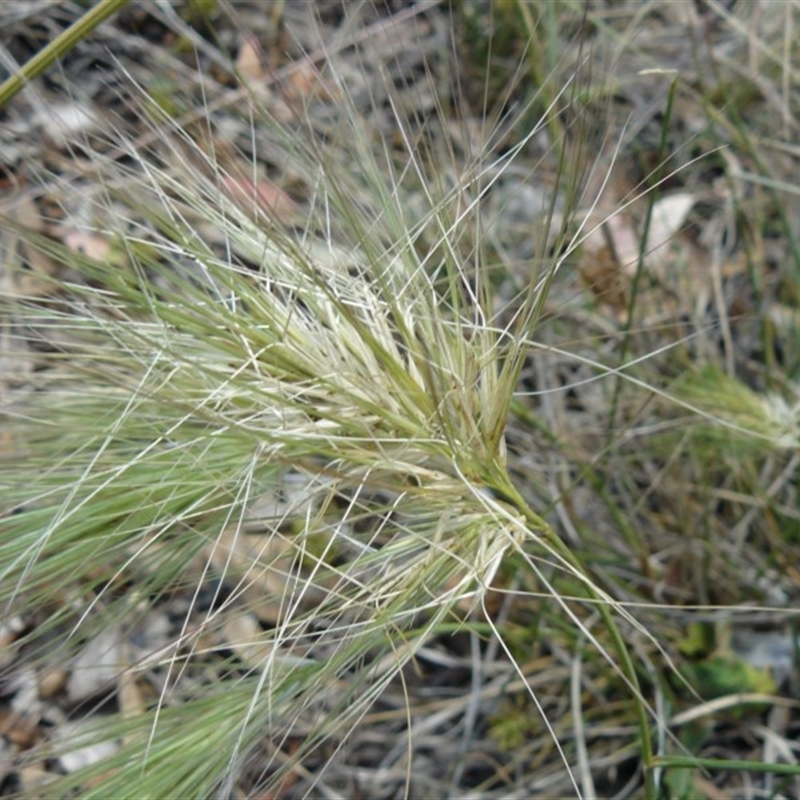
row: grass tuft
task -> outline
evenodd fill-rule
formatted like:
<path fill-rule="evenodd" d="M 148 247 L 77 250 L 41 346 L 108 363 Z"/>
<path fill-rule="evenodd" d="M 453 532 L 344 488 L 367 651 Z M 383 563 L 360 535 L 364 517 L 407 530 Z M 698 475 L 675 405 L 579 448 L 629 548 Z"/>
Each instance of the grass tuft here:
<path fill-rule="evenodd" d="M 797 441 L 796 375 L 765 376 L 754 355 L 769 350 L 769 321 L 792 319 L 793 293 L 754 335 L 727 300 L 728 277 L 747 273 L 687 229 L 717 215 L 713 198 L 690 182 L 746 153 L 761 173 L 760 147 L 734 108 L 720 125 L 719 91 L 675 74 L 645 84 L 651 116 L 599 131 L 616 123 L 610 98 L 623 91 L 619 78 L 600 72 L 612 59 L 643 58 L 626 27 L 640 25 L 644 40 L 660 29 L 644 6 L 625 17 L 565 3 L 403 9 L 327 4 L 303 12 L 276 3 L 260 34 L 293 60 L 265 65 L 234 9 L 205 3 L 181 9 L 126 9 L 120 42 L 164 30 L 162 75 L 135 73 L 123 54 L 112 64 L 124 87 L 100 125 L 84 115 L 52 145 L 59 158 L 42 166 L 38 218 L 19 194 L 6 212 L 1 354 L 13 377 L 0 386 L 0 603 L 4 613 L 3 686 L 26 687 L 37 733 L 15 756 L 21 795 L 108 797 L 481 796 L 692 796 L 710 770 L 782 772 L 733 752 L 715 761 L 712 738 L 684 723 L 707 712 L 701 694 L 741 692 L 767 699 L 752 655 L 721 622 L 735 606 L 785 614 L 794 573 L 781 545 L 794 545 L 793 479 Z M 692 120 L 705 126 L 676 168 L 675 117 Z M 478 76 L 458 60 L 458 35 L 487 68 Z M 772 209 L 763 217 L 791 243 L 789 216 Z M 715 255 L 710 278 L 697 267 L 702 246 Z M 58 703 L 46 704 L 47 676 L 57 676 Z M 231 64 L 224 33 L 236 33 L 239 53 Z M 711 3 L 721 25 L 740 20 Z M 43 708 L 59 717 L 48 733 Z"/>

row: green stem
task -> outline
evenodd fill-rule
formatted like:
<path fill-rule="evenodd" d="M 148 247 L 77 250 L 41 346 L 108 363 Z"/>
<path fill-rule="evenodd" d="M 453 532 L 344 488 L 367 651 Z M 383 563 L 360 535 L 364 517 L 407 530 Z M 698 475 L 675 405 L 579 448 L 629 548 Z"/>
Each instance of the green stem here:
<path fill-rule="evenodd" d="M 41 74 L 56 61 L 67 53 L 101 23 L 124 6 L 129 0 L 100 0 L 97 5 L 90 10 L 63 32 L 19 69 L 0 86 L 0 110 L 29 83 Z"/>
<path fill-rule="evenodd" d="M 579 559 L 574 555 L 567 545 L 540 516 L 531 509 L 508 477 L 501 479 L 502 489 L 496 483 L 493 488 L 500 489 L 501 495 L 506 502 L 510 502 L 525 519 L 530 528 L 539 532 L 546 542 L 555 551 L 579 574 L 587 578 L 585 585 L 598 602 L 596 606 L 602 620 L 612 639 L 616 651 L 622 662 L 622 673 L 633 691 L 640 734 L 641 757 L 645 778 L 645 797 L 651 798 L 657 796 L 653 768 L 655 761 L 651 739 L 650 727 L 645 703 L 641 701 L 642 693 L 634 664 L 624 638 L 617 625 L 610 608 L 594 587 Z"/>
<path fill-rule="evenodd" d="M 660 756 L 653 759 L 653 767 L 680 769 L 733 770 L 738 771 L 779 774 L 793 776 L 800 776 L 800 768 L 797 764 L 773 763 L 762 761 L 732 760 L 704 758 L 696 758 L 689 756 Z"/>
<path fill-rule="evenodd" d="M 625 364 L 629 348 L 639 290 L 644 270 L 653 210 L 656 200 L 656 189 L 662 177 L 667 159 L 669 123 L 671 119 L 678 84 L 677 79 L 673 79 L 670 85 L 661 131 L 661 135 L 657 155 L 657 166 L 652 175 L 652 190 L 648 192 L 648 204 L 642 232 L 640 239 L 636 270 L 633 277 L 626 312 L 626 317 L 622 332 L 619 363 L 621 369 Z M 609 444 L 613 438 L 623 379 L 620 372 L 615 379 L 608 426 L 608 438 Z"/>

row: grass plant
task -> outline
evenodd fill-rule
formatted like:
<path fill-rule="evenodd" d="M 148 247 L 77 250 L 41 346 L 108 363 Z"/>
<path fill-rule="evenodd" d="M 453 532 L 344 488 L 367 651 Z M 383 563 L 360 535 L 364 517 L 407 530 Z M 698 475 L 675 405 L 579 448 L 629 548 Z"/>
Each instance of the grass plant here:
<path fill-rule="evenodd" d="M 565 2 L 534 16 L 527 5 L 503 7 L 500 21 L 516 13 L 527 36 L 547 36 L 547 45 L 510 69 L 511 88 L 495 105 L 483 96 L 477 114 L 464 98 L 480 91 L 441 82 L 448 70 L 423 57 L 413 83 L 398 51 L 381 62 L 340 56 L 395 28 L 377 5 L 342 12 L 345 43 L 312 34 L 278 82 L 239 59 L 219 85 L 199 70 L 190 92 L 157 97 L 129 74 L 125 117 L 72 137 L 67 147 L 79 171 L 44 170 L 40 177 L 61 198 L 84 189 L 82 245 L 8 214 L 4 230 L 25 243 L 22 258 L 6 257 L 0 303 L 6 360 L 15 365 L 0 411 L 0 601 L 9 634 L 1 663 L 18 684 L 27 670 L 41 699 L 43 677 L 60 670 L 68 715 L 17 757 L 29 770 L 16 788 L 24 795 L 104 797 L 381 796 L 691 796 L 713 772 L 797 775 L 795 765 L 705 755 L 708 738 L 679 716 L 711 692 L 683 662 L 708 657 L 724 694 L 758 690 L 741 671 L 718 612 L 736 605 L 785 617 L 793 578 L 780 547 L 795 546 L 793 498 L 797 421 L 793 376 L 753 387 L 723 369 L 733 363 L 728 315 L 688 330 L 664 306 L 674 287 L 647 257 L 658 196 L 701 169 L 687 150 L 686 178 L 671 160 L 673 104 L 698 95 L 678 78 L 669 78 L 647 178 L 607 210 L 602 199 L 629 141 L 594 152 L 604 133 L 592 127 L 605 87 L 583 48 L 578 67 L 551 64 L 559 29 L 621 30 Z M 603 312 L 603 286 L 573 280 L 593 236 L 639 202 L 644 228 L 622 315 Z M 541 180 L 548 190 L 519 257 L 502 238 L 514 201 L 503 189 Z M 417 34 L 459 20 L 434 7 L 403 16 Z M 741 507 L 748 507 L 753 527 L 714 543 Z M 437 694 L 432 678 L 456 664 L 470 675 Z M 760 683 L 760 701 L 778 707 L 777 685 Z M 476 752 L 503 763 L 471 774 Z M 702 348 L 722 329 L 723 355 Z M 82 693 L 76 683 L 82 669 L 98 684 Z M 529 73 L 548 85 L 523 95 Z M 231 145 L 220 132 L 226 125 L 242 135 Z M 173 116 L 199 102 L 201 115 Z M 482 29 L 470 9 L 468 31 Z M 769 519 L 785 522 L 784 540 Z M 579 411 L 564 416 L 569 395 Z M 447 39 L 454 66 L 458 41 Z"/>

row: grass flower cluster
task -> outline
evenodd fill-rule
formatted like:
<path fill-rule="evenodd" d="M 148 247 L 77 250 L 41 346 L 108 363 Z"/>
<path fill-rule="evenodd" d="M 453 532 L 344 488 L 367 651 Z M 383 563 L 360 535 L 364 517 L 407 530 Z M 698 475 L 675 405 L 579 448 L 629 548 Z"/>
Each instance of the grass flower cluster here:
<path fill-rule="evenodd" d="M 512 315 L 498 313 L 483 254 L 464 250 L 465 231 L 477 239 L 482 197 L 513 161 L 514 151 L 497 163 L 454 165 L 452 184 L 433 185 L 404 118 L 395 120 L 406 144 L 398 154 L 374 154 L 344 85 L 331 88 L 345 99 L 339 140 L 353 145 L 334 162 L 310 131 L 281 129 L 253 103 L 254 125 L 269 134 L 279 160 L 292 165 L 314 192 L 301 230 L 292 230 L 254 198 L 225 192 L 232 176 L 206 151 L 162 120 L 168 147 L 150 156 L 122 140 L 130 161 L 112 188 L 149 223 L 114 234 L 121 256 L 115 263 L 77 255 L 44 240 L 30 240 L 75 273 L 52 305 L 13 296 L 4 308 L 19 330 L 47 330 L 49 368 L 16 423 L 21 449 L 3 487 L 14 502 L 2 526 L 2 601 L 48 609 L 29 646 L 46 649 L 55 638 L 65 651 L 111 624 L 125 625 L 187 582 L 226 581 L 229 594 L 173 642 L 127 669 L 133 674 L 157 664 L 165 671 L 163 689 L 148 713 L 119 724 L 124 746 L 109 760 L 63 781 L 79 786 L 102 769 L 101 795 L 185 796 L 231 791 L 266 733 L 278 742 L 261 767 L 272 783 L 330 737 L 342 738 L 435 632 L 480 610 L 506 554 L 521 553 L 537 573 L 541 559 L 585 577 L 547 525 L 521 498 L 505 469 L 504 433 L 508 411 L 549 281 L 569 247 L 541 265 Z M 255 598 L 260 605 L 274 606 L 275 625 L 245 644 L 260 653 L 242 675 L 172 707 L 218 614 L 239 597 Z M 427 189 L 425 213 L 411 216 L 400 170 Z M 186 770 L 174 769 L 177 728 L 189 720 L 196 734 L 179 734 Z M 303 736 L 291 759 L 279 760 L 282 740 Z M 245 565 L 239 555 L 243 539 L 259 539 Z M 205 241 L 201 231 L 213 230 L 218 247 Z"/>

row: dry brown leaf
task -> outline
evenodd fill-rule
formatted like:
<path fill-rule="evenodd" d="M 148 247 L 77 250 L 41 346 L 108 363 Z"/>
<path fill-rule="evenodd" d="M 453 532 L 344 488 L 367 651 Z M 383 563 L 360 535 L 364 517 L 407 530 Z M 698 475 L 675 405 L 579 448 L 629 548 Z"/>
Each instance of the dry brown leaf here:
<path fill-rule="evenodd" d="M 38 676 L 38 692 L 41 699 L 49 699 L 56 696 L 65 688 L 69 675 L 68 671 L 60 666 L 53 666 L 40 672 Z"/>
<path fill-rule="evenodd" d="M 585 251 L 578 264 L 579 272 L 584 283 L 600 301 L 618 311 L 622 311 L 627 305 L 627 288 L 630 281 L 620 268 L 614 253 L 610 246 L 604 244 L 601 248 L 593 252 Z"/>
<path fill-rule="evenodd" d="M 583 252 L 579 265 L 579 271 L 585 284 L 604 303 L 621 313 L 627 306 L 628 289 L 638 267 L 641 242 L 630 216 L 624 213 L 616 213 L 609 216 L 600 224 L 596 223 L 583 242 Z M 696 196 L 688 192 L 678 192 L 661 198 L 654 203 L 644 253 L 644 265 L 657 271 L 659 279 L 672 286 L 676 276 L 662 274 L 668 255 L 670 265 L 679 262 L 665 245 L 674 241 L 696 201 Z"/>
<path fill-rule="evenodd" d="M 277 625 L 281 615 L 281 601 L 294 570 L 294 564 L 291 545 L 279 537 L 268 535 L 254 535 L 243 533 L 235 526 L 229 526 L 220 535 L 214 545 L 209 548 L 208 557 L 212 565 L 223 574 L 226 580 L 234 585 L 234 592 L 241 595 L 249 608 L 264 622 Z"/>
<path fill-rule="evenodd" d="M 235 63 L 236 69 L 239 76 L 246 81 L 258 81 L 263 78 L 264 72 L 261 61 L 261 49 L 259 41 L 253 34 L 246 36 L 240 47 Z"/>
<path fill-rule="evenodd" d="M 243 612 L 231 614 L 226 620 L 223 627 L 223 634 L 227 644 L 236 654 L 247 667 L 256 668 L 263 666 L 272 654 L 274 650 L 274 644 L 264 640 L 264 634 L 254 613 Z"/>
<path fill-rule="evenodd" d="M 251 179 L 228 176 L 223 181 L 225 193 L 245 210 L 257 210 L 279 221 L 286 222 L 296 215 L 298 210 L 297 205 L 288 194 L 273 183 L 261 180 L 255 182 Z"/>
<path fill-rule="evenodd" d="M 129 719 L 140 716 L 146 712 L 146 699 L 139 682 L 139 676 L 132 669 L 125 669 L 119 674 L 117 692 L 117 700 L 121 714 L 125 719 Z M 123 652 L 129 665 L 133 661 L 130 645 L 124 645 Z M 125 744 L 130 744 L 135 740 L 135 736 L 130 735 L 124 738 Z"/>
<path fill-rule="evenodd" d="M 24 766 L 16 772 L 22 792 L 29 796 L 37 796 L 44 797 L 48 795 L 42 789 L 48 784 L 53 782 L 57 776 L 38 765 L 31 765 L 29 766 Z"/>
<path fill-rule="evenodd" d="M 62 241 L 66 247 L 73 251 L 87 256 L 96 260 L 104 260 L 109 254 L 111 250 L 111 246 L 107 238 L 97 234 L 91 234 L 84 231 L 73 230 L 64 234 Z"/>
<path fill-rule="evenodd" d="M 27 750 L 31 748 L 39 737 L 38 733 L 39 713 L 29 714 L 23 711 L 0 709 L 0 736 L 19 750 Z"/>
<path fill-rule="evenodd" d="M 45 231 L 45 224 L 32 197 L 23 192 L 16 192 L 0 204 L 0 220 L 7 219 L 14 225 L 4 226 L 0 225 L 0 266 L 4 293 L 13 295 L 40 296 L 53 292 L 53 283 L 49 278 L 57 274 L 59 266 L 53 259 L 38 248 L 25 242 L 23 237 L 15 231 L 18 226 L 34 233 Z M 23 265 L 27 267 L 25 271 L 21 269 Z"/>
<path fill-rule="evenodd" d="M 316 65 L 309 60 L 298 64 L 291 72 L 283 88 L 282 94 L 287 103 L 291 105 L 304 104 L 312 100 L 320 100 L 326 102 L 336 102 L 341 99 L 334 87 L 324 81 Z"/>

